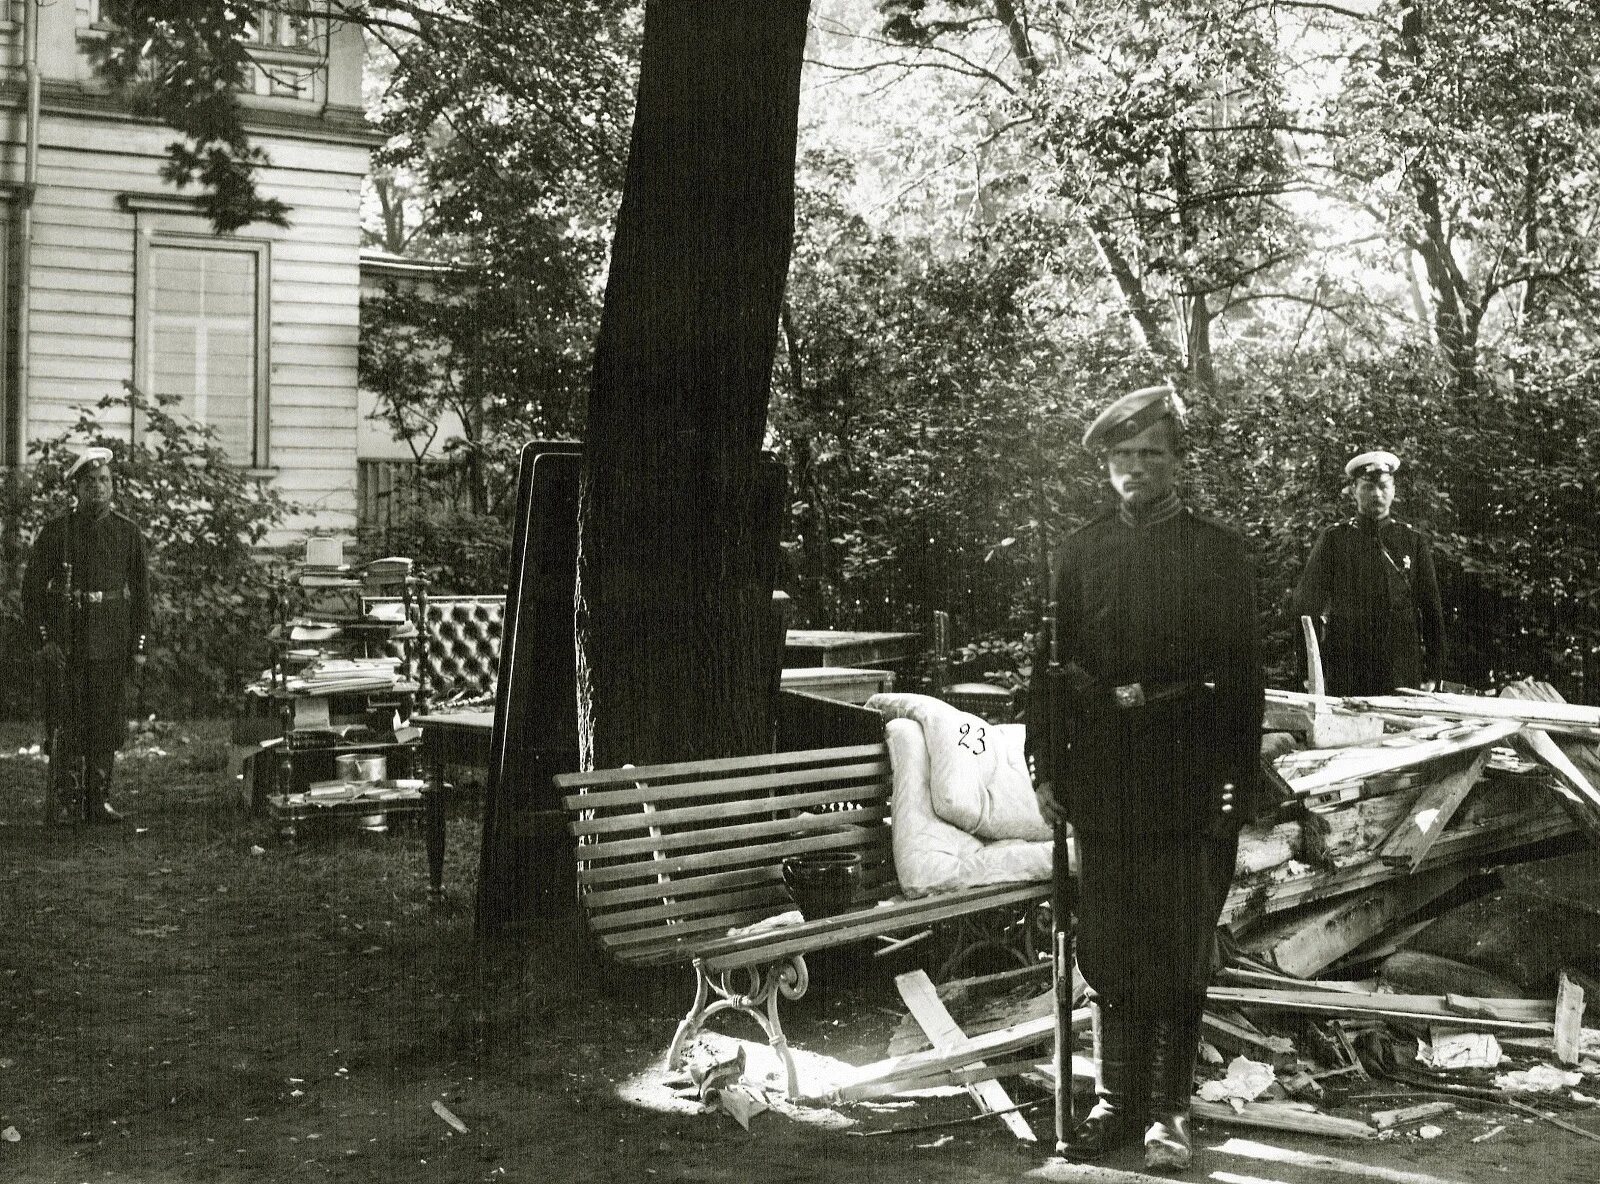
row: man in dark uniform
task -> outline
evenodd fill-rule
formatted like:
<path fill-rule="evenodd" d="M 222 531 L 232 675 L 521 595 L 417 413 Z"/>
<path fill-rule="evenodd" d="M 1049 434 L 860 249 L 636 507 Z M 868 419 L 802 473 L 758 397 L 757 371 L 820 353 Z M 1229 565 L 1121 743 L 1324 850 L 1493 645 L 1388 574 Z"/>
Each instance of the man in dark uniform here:
<path fill-rule="evenodd" d="M 70 512 L 46 522 L 34 543 L 23 580 L 22 605 L 25 625 L 37 642 L 40 658 L 56 691 L 47 705 L 53 739 L 50 757 L 52 779 L 83 762 L 83 807 L 90 822 L 120 822 L 121 816 L 108 801 L 115 754 L 126 736 L 125 687 L 131 667 L 143 664 L 149 613 L 149 586 L 145 541 L 134 523 L 112 509 L 111 450 L 95 446 L 83 451 L 66 472 L 77 502 Z"/>
<path fill-rule="evenodd" d="M 1391 517 L 1399 458 L 1389 451 L 1369 451 L 1352 458 L 1345 467 L 1357 509 L 1356 518 L 1327 528 L 1318 538 L 1290 603 L 1294 617 L 1326 618 L 1322 650 L 1327 691 L 1334 695 L 1386 694 L 1401 686 L 1432 690 L 1443 674 L 1445 650 L 1443 612 L 1430 550 L 1424 535 Z"/>
<path fill-rule="evenodd" d="M 1096 419 L 1084 437 L 1085 447 L 1101 450 L 1120 504 L 1067 537 L 1055 560 L 1052 582 L 1059 654 L 1072 687 L 1058 727 L 1030 720 L 1028 739 L 1041 807 L 1047 818 L 1071 824 L 1079 864 L 1078 963 L 1096 1008 L 1097 1103 L 1061 1150 L 1071 1158 L 1091 1158 L 1143 1136 L 1147 1167 L 1182 1168 L 1193 1156 L 1188 1120 L 1202 1009 L 1213 960 L 1215 929 L 1232 877 L 1240 826 L 1254 809 L 1263 699 L 1251 555 L 1242 535 L 1187 508 L 1175 488 L 1183 447 L 1182 405 L 1169 387 L 1152 387 L 1119 398 Z"/>

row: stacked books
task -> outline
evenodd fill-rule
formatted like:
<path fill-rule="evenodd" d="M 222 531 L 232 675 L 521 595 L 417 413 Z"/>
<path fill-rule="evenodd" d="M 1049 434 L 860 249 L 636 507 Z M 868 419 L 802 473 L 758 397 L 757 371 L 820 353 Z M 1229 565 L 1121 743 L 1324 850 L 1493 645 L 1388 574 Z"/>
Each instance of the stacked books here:
<path fill-rule="evenodd" d="M 391 556 L 372 560 L 360 567 L 357 573 L 363 584 L 370 587 L 401 585 L 410 579 L 414 561 L 406 557 Z"/>
<path fill-rule="evenodd" d="M 291 692 L 318 695 L 391 690 L 399 683 L 397 669 L 400 659 L 391 655 L 369 658 L 324 658 L 286 680 L 286 686 Z"/>

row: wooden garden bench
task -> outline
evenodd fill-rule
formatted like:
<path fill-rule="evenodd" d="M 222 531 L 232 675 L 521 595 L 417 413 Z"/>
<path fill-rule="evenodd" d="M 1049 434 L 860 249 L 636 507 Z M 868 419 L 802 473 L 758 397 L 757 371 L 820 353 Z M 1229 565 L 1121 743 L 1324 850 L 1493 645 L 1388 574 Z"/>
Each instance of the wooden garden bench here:
<path fill-rule="evenodd" d="M 588 927 L 603 953 L 622 967 L 691 963 L 696 973 L 695 1000 L 674 1034 L 667 1063 L 678 1068 L 688 1044 L 711 1017 L 724 1009 L 742 1012 L 758 1023 L 784 1064 L 789 1096 L 799 1097 L 798 1076 L 779 1021 L 779 998 L 799 999 L 808 988 L 807 952 L 956 921 L 955 945 L 941 973 L 946 973 L 981 949 L 1000 950 L 1027 965 L 1049 944 L 1035 940 L 1049 883 L 1008 884 L 905 899 L 895 878 L 889 828 L 891 769 L 886 746 L 880 743 L 556 775 L 575 838 L 578 894 Z M 794 908 L 780 874 L 785 856 L 827 850 L 862 852 L 863 881 L 851 912 L 729 937 L 728 933 Z"/>

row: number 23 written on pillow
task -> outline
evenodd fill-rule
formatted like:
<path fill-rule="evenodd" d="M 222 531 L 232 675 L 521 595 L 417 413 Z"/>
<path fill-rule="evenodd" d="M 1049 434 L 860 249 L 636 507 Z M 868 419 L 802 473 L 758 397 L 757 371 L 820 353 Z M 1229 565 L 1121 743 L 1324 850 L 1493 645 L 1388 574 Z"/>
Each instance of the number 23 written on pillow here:
<path fill-rule="evenodd" d="M 958 742 L 958 746 L 966 749 L 976 755 L 981 755 L 986 749 L 985 735 L 987 730 L 981 726 L 974 729 L 970 723 L 962 723 L 959 729 L 960 738 Z"/>

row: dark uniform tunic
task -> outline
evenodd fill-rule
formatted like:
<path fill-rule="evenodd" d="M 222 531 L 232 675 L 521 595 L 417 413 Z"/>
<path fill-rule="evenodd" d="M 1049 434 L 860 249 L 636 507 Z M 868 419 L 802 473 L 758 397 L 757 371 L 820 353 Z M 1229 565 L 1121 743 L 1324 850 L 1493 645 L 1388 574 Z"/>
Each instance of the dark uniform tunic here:
<path fill-rule="evenodd" d="M 1360 517 L 1328 528 L 1317 540 L 1290 604 L 1295 616 L 1328 617 L 1322 648 L 1327 691 L 1335 695 L 1382 694 L 1442 677 L 1444 662 L 1444 620 L 1434 568 L 1426 538 L 1413 528 L 1387 517 L 1380 520 Z"/>
<path fill-rule="evenodd" d="M 56 642 L 67 656 L 69 677 L 73 678 L 76 704 L 59 720 L 92 763 L 108 764 L 125 734 L 124 689 L 132 657 L 143 650 L 149 619 L 149 583 L 145 542 L 136 526 L 121 514 L 109 510 L 95 519 L 74 511 L 45 523 L 33 546 L 23 580 L 22 603 L 25 624 L 37 643 Z M 72 602 L 67 601 L 67 564 L 71 565 Z"/>
<path fill-rule="evenodd" d="M 1257 775 L 1264 685 L 1259 656 L 1252 564 L 1245 541 L 1237 532 L 1181 506 L 1174 496 L 1136 521 L 1126 507 L 1098 519 L 1066 538 L 1052 575 L 1061 661 L 1073 664 L 1081 688 L 1073 698 L 1066 754 L 1039 752 L 1045 729 L 1030 730 L 1030 746 L 1041 776 L 1054 776 L 1056 794 L 1073 828 L 1080 860 L 1078 964 L 1096 995 L 1143 1009 L 1178 1009 L 1206 988 L 1215 926 L 1232 877 L 1239 826 L 1251 812 Z M 1223 786 L 1235 786 L 1236 807 L 1221 811 Z"/>

